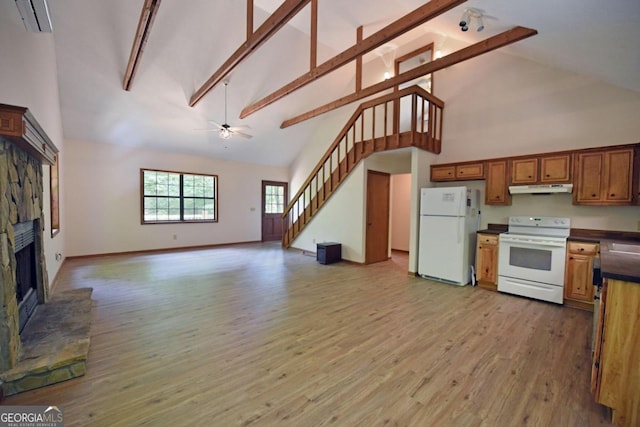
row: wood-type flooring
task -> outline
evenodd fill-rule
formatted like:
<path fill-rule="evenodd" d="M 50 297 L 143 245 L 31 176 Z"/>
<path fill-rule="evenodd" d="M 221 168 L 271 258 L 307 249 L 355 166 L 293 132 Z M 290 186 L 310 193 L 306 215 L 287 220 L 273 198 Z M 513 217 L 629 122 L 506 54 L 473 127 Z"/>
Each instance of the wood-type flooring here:
<path fill-rule="evenodd" d="M 276 243 L 256 243 L 194 250 L 68 259 L 60 271 L 55 292 L 80 287 L 94 287 L 91 340 L 86 376 L 3 399 L 2 405 L 58 405 L 63 407 L 65 426 L 448 426 L 607 426 L 606 413 L 589 395 L 592 314 L 574 309 L 476 288 L 452 286 L 408 276 L 406 254 L 394 254 L 391 260 L 366 266 L 343 262 L 324 266 L 295 250 L 284 250 Z"/>

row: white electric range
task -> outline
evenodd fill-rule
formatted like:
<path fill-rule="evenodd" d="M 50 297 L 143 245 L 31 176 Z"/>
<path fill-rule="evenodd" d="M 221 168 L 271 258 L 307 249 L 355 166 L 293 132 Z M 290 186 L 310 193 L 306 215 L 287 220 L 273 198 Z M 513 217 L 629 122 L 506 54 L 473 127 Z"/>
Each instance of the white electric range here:
<path fill-rule="evenodd" d="M 509 218 L 509 225 L 508 232 L 499 235 L 498 291 L 519 295 L 560 304 L 563 303 L 566 244 L 567 239 L 570 233 L 570 218 L 515 216 Z"/>

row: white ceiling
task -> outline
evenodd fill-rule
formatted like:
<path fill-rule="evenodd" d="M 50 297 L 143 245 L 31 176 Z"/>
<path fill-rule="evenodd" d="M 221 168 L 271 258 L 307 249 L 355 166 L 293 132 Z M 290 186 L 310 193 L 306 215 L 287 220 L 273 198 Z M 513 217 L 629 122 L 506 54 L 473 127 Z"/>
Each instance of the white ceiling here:
<path fill-rule="evenodd" d="M 246 34 L 245 0 L 163 0 L 130 92 L 122 90 L 122 82 L 143 0 L 53 0 L 48 2 L 52 15 L 65 138 L 136 146 L 282 166 L 288 165 L 321 125 L 335 136 L 355 107 L 349 106 L 284 130 L 278 128 L 282 121 L 353 91 L 353 66 L 346 66 L 243 120 L 238 118 L 241 109 L 284 85 L 309 69 L 309 6 L 229 76 L 229 124 L 249 126 L 254 138 L 247 140 L 235 137 L 227 141 L 220 140 L 215 132 L 197 131 L 209 126 L 207 120 L 224 121 L 224 89 L 222 85 L 213 90 L 194 108 L 187 106 L 190 96 L 242 43 Z M 610 84 L 640 92 L 640 0 L 612 0 L 605 3 L 595 0 L 471 0 L 393 42 L 401 54 L 433 40 L 445 55 L 452 47 L 472 43 L 517 25 L 538 29 L 538 35 L 502 49 L 508 53 L 595 78 Z M 319 0 L 319 63 L 353 44 L 357 27 L 363 24 L 365 37 L 426 2 L 418 0 Z M 476 7 L 496 18 L 485 20 L 486 31 L 459 32 L 458 22 L 465 7 Z M 255 0 L 255 29 L 281 4 L 282 0 Z M 370 54 L 364 58 L 371 68 L 384 66 L 378 55 Z M 16 8 L 10 8 L 18 23 L 20 18 Z"/>

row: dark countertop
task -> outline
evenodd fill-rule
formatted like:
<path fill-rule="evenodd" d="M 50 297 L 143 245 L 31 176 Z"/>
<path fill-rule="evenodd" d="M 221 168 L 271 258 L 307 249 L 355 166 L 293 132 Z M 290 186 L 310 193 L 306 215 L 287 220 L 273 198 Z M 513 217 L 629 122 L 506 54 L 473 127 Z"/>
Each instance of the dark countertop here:
<path fill-rule="evenodd" d="M 503 231 L 492 229 L 485 229 L 477 231 L 477 233 L 482 234 L 491 234 L 498 235 L 502 233 Z"/>
<path fill-rule="evenodd" d="M 480 230 L 476 233 L 490 234 L 494 234 L 497 235 L 508 231 L 508 225 L 506 224 L 495 224 L 489 223 L 487 229 Z"/>
<path fill-rule="evenodd" d="M 637 244 L 636 242 L 602 239 L 600 243 L 601 271 L 603 277 L 630 282 L 640 283 L 640 254 L 629 254 L 609 251 L 611 243 L 626 243 Z"/>

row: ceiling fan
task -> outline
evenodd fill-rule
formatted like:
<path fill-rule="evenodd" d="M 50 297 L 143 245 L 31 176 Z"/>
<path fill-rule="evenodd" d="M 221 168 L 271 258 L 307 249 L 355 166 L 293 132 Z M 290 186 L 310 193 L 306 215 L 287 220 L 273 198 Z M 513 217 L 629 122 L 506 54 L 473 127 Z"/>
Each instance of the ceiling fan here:
<path fill-rule="evenodd" d="M 246 129 L 250 127 L 246 126 L 230 126 L 227 121 L 227 91 L 228 81 L 224 81 L 225 91 L 225 108 L 224 123 L 220 124 L 212 120 L 208 120 L 216 127 L 213 129 L 206 129 L 212 131 L 218 131 L 219 137 L 222 139 L 229 139 L 233 135 L 237 135 L 246 138 L 252 138 L 252 135 L 242 132 L 241 129 Z"/>

